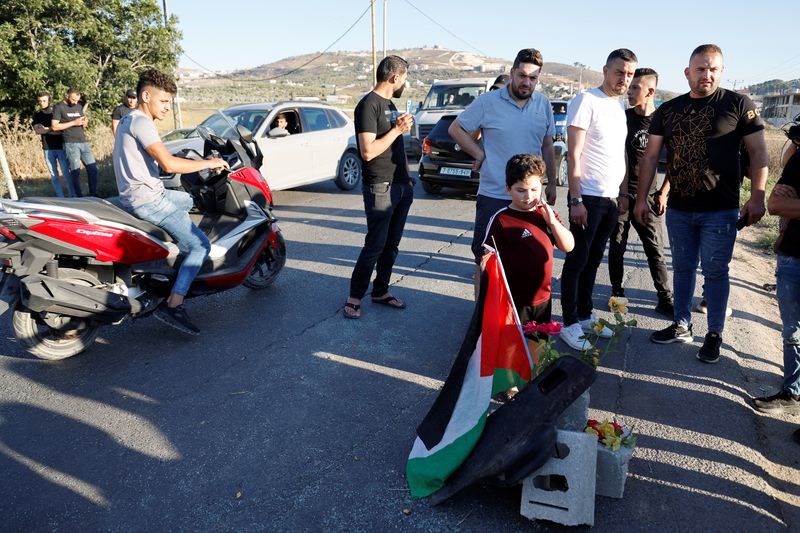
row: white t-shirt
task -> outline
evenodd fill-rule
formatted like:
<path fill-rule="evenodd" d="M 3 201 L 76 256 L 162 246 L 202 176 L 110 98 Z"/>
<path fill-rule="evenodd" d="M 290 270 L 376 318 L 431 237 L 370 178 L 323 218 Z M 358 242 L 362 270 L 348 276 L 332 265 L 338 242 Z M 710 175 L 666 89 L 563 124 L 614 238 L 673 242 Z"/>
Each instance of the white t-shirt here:
<path fill-rule="evenodd" d="M 585 140 L 580 158 L 581 172 L 580 182 L 582 195 L 616 198 L 619 194 L 619 188 L 624 178 L 626 170 L 625 157 L 625 142 L 627 134 L 627 126 L 623 103 L 619 98 L 607 96 L 600 88 L 592 88 L 575 96 L 568 109 L 567 126 L 574 126 L 586 131 Z"/>
<path fill-rule="evenodd" d="M 113 159 L 115 174 L 120 200 L 125 207 L 130 208 L 145 205 L 158 199 L 163 195 L 164 189 L 163 181 L 159 177 L 159 168 L 157 162 L 145 149 L 149 146 L 161 140 L 154 121 L 137 109 L 121 119 L 116 132 Z"/>

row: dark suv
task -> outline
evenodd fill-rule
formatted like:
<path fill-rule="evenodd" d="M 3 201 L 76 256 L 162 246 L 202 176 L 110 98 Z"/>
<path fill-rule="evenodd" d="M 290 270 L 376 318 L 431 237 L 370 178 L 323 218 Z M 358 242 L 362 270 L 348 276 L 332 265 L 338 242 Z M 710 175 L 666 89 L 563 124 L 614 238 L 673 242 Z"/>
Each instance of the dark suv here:
<path fill-rule="evenodd" d="M 426 192 L 433 194 L 439 193 L 443 187 L 451 187 L 465 190 L 473 194 L 477 192 L 479 184 L 480 173 L 472 170 L 473 158 L 462 150 L 460 146 L 451 138 L 448 132 L 448 128 L 458 115 L 445 115 L 436 124 L 433 129 L 423 141 L 421 150 L 422 154 L 419 167 L 419 177 Z M 566 153 L 566 145 L 562 139 L 554 143 L 555 163 L 557 185 L 563 185 L 567 184 Z"/>

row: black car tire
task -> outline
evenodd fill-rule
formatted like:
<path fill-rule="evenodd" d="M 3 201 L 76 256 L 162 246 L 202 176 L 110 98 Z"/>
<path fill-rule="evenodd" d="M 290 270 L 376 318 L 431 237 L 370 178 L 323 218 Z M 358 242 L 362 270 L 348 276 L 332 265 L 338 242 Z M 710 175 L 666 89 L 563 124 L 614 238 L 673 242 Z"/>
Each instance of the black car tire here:
<path fill-rule="evenodd" d="M 429 194 L 440 194 L 444 186 L 438 184 L 432 183 L 426 181 L 422 181 L 422 187 L 425 192 Z"/>
<path fill-rule="evenodd" d="M 348 150 L 343 155 L 340 161 L 338 172 L 335 181 L 338 188 L 342 190 L 352 190 L 360 183 L 362 176 L 361 161 L 357 153 L 352 150 Z"/>

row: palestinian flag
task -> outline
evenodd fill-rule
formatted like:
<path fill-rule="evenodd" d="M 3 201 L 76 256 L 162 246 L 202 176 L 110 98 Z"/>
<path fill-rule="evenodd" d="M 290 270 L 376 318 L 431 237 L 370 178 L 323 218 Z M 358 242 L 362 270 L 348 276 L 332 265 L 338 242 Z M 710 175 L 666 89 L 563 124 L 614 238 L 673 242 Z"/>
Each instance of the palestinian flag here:
<path fill-rule="evenodd" d="M 481 290 L 466 336 L 448 377 L 431 409 L 417 429 L 417 437 L 407 461 L 407 481 L 413 497 L 427 497 L 440 489 L 448 478 L 467 458 L 480 437 L 487 419 L 491 397 L 512 387 L 523 385 L 531 380 L 533 364 L 500 260 L 496 252 L 490 248 L 481 283 Z"/>

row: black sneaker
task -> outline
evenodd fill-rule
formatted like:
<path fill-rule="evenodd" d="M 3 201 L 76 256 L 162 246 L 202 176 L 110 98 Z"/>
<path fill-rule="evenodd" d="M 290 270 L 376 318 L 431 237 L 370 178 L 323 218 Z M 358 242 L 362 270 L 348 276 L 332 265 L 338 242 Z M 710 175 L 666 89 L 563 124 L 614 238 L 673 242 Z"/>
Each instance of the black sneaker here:
<path fill-rule="evenodd" d="M 766 397 L 755 398 L 751 401 L 755 409 L 762 412 L 774 414 L 800 414 L 800 396 L 795 396 L 785 389 L 780 392 Z"/>
<path fill-rule="evenodd" d="M 612 296 L 617 297 L 625 297 L 624 289 L 622 288 L 612 288 Z"/>
<path fill-rule="evenodd" d="M 720 352 L 720 348 L 722 341 L 721 337 L 718 333 L 712 332 L 708 332 L 705 337 L 704 343 L 697 354 L 697 359 L 705 363 L 711 364 L 719 362 Z"/>
<path fill-rule="evenodd" d="M 163 301 L 157 308 L 153 314 L 156 318 L 178 330 L 191 335 L 199 335 L 200 331 L 190 320 L 188 316 L 184 305 L 180 305 L 174 308 L 168 307 L 167 302 Z"/>
<path fill-rule="evenodd" d="M 671 300 L 658 301 L 659 302 L 655 308 L 656 312 L 670 318 L 674 318 L 674 306 Z"/>
<path fill-rule="evenodd" d="M 684 343 L 693 342 L 692 326 L 687 327 L 674 323 L 664 329 L 657 331 L 651 334 L 650 338 L 651 342 L 662 344 L 667 344 L 677 342 Z"/>

